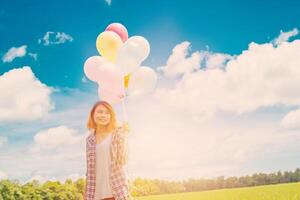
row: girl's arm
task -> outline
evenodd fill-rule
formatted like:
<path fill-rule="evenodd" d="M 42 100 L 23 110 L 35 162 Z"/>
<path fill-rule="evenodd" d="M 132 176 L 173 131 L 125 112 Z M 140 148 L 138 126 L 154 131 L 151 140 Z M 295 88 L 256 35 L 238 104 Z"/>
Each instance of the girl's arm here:
<path fill-rule="evenodd" d="M 127 121 L 124 121 L 123 124 L 122 128 L 124 133 L 127 133 L 128 134 L 130 130 L 129 127 L 129 125 Z"/>
<path fill-rule="evenodd" d="M 125 165 L 127 163 L 128 159 L 128 132 L 129 134 L 128 122 L 124 122 L 123 125 L 124 126 L 119 126 L 119 131 L 117 139 L 117 149 L 118 147 L 117 153 L 118 151 L 117 156 L 118 164 L 121 166 Z"/>

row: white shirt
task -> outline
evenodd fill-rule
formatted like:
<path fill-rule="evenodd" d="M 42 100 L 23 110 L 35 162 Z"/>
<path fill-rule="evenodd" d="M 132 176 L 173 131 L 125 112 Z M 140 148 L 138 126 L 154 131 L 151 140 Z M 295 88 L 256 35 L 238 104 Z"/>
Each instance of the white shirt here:
<path fill-rule="evenodd" d="M 100 144 L 96 144 L 96 181 L 95 192 L 95 196 L 94 200 L 100 200 L 104 198 L 108 198 L 113 197 L 112 191 L 111 189 L 109 177 L 111 160 L 110 153 L 110 147 L 112 134 L 110 134 L 103 140 L 102 140 Z"/>

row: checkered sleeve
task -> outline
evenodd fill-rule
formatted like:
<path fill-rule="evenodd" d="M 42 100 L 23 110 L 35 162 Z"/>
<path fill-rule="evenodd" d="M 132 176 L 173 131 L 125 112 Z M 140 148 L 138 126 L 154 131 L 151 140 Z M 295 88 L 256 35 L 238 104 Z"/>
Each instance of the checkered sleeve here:
<path fill-rule="evenodd" d="M 86 173 L 85 174 L 87 179 L 88 171 L 88 149 L 87 138 L 86 140 Z"/>
<path fill-rule="evenodd" d="M 121 127 L 118 128 L 117 146 L 117 158 L 119 166 L 123 166 L 127 164 L 128 158 L 128 133 Z"/>
<path fill-rule="evenodd" d="M 87 137 L 86 144 L 86 162 L 87 166 L 86 177 L 86 181 L 85 192 L 84 199 L 87 200 L 93 200 L 93 193 L 95 188 L 94 187 L 94 161 L 93 157 L 94 155 L 92 152 L 92 148 L 90 147 L 88 138 Z"/>
<path fill-rule="evenodd" d="M 84 196 L 84 200 L 88 200 L 87 196 L 88 192 L 88 163 L 89 165 L 88 158 L 88 136 L 86 139 L 86 180 L 85 187 Z"/>

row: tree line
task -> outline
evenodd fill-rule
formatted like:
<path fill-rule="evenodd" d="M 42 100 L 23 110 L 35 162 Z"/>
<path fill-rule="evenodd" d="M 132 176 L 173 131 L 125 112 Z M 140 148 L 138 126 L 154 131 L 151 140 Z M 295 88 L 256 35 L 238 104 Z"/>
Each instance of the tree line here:
<path fill-rule="evenodd" d="M 165 194 L 172 193 L 191 192 L 211 190 L 227 188 L 231 188 L 246 187 L 264 185 L 296 182 L 300 182 L 300 167 L 293 171 L 286 171 L 282 172 L 280 171 L 273 173 L 256 173 L 250 176 L 250 175 L 238 177 L 233 176 L 225 178 L 223 175 L 212 179 L 195 179 L 191 178 L 186 180 L 179 181 L 175 181 L 156 179 L 150 179 L 138 177 L 131 181 L 130 182 L 130 192 L 133 197 L 152 195 Z M 27 199 L 36 200 L 83 200 L 83 193 L 86 183 L 84 178 L 80 178 L 75 181 L 68 179 L 63 183 L 56 181 L 47 181 L 42 184 L 35 180 L 22 184 L 17 180 L 12 180 L 6 179 L 0 180 L 0 200 L 29 200 Z"/>
<path fill-rule="evenodd" d="M 220 176 L 212 179 L 195 179 L 191 178 L 187 180 L 179 181 L 171 181 L 155 179 L 144 179 L 139 177 L 134 180 L 131 187 L 132 189 L 132 193 L 136 196 L 152 195 L 161 194 L 183 192 L 191 192 L 212 190 L 230 188 L 247 187 L 265 185 L 285 183 L 300 182 L 300 168 L 295 169 L 297 170 L 291 171 L 286 171 L 282 172 L 280 171 L 273 173 L 256 173 L 250 176 L 249 175 L 245 176 L 237 177 L 233 176 L 225 178 L 224 176 Z"/>

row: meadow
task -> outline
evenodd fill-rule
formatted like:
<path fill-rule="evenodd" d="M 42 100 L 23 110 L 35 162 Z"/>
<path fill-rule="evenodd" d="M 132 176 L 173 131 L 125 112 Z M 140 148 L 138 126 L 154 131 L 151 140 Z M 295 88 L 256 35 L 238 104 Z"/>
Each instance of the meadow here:
<path fill-rule="evenodd" d="M 139 200 L 300 200 L 300 182 L 296 183 L 292 183 L 271 185 L 263 186 L 249 187 L 229 189 L 224 189 L 207 191 L 199 192 L 191 192 L 181 193 L 162 195 L 154 195 L 136 198 Z"/>

